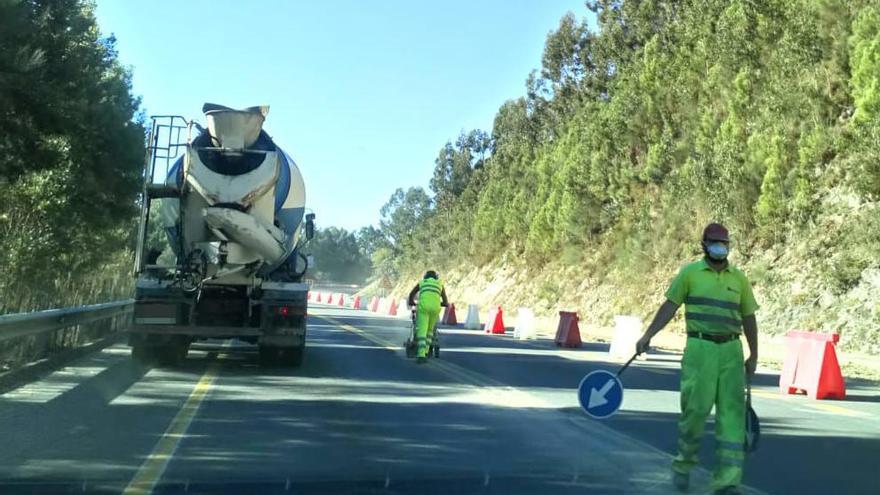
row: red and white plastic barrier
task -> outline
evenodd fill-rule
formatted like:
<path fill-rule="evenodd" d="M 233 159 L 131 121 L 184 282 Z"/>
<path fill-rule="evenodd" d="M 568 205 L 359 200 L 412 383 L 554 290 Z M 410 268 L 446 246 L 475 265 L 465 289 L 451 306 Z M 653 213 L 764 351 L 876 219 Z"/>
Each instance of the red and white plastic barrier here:
<path fill-rule="evenodd" d="M 554 340 L 557 346 L 576 348 L 582 345 L 578 323 L 579 318 L 576 312 L 559 311 L 560 318 Z"/>
<path fill-rule="evenodd" d="M 454 303 L 450 303 L 445 309 L 441 320 L 441 324 L 446 325 L 457 325 L 458 323 L 456 315 Z"/>
<path fill-rule="evenodd" d="M 796 331 L 789 331 L 786 335 L 786 356 L 780 376 L 779 388 L 783 393 L 790 394 L 805 392 L 811 399 L 824 399 L 828 398 L 845 399 L 845 384 L 836 354 L 835 345 L 839 340 L 839 334 Z"/>
<path fill-rule="evenodd" d="M 397 314 L 397 301 L 393 299 L 389 299 L 386 308 L 387 308 L 384 314 L 388 316 L 396 316 Z"/>
<path fill-rule="evenodd" d="M 505 328 L 503 320 L 503 312 L 501 306 L 498 306 L 490 311 L 484 329 L 484 333 L 497 334 L 505 334 Z"/>

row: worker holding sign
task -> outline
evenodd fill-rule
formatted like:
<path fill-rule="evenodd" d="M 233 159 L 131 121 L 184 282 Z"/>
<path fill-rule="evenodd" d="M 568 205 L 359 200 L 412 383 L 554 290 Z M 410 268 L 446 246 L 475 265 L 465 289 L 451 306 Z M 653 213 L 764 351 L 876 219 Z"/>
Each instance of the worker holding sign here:
<path fill-rule="evenodd" d="M 679 421 L 678 454 L 673 462 L 673 480 L 675 487 L 681 491 L 688 490 L 691 470 L 697 463 L 697 456 L 707 417 L 714 405 L 718 463 L 713 476 L 713 489 L 720 494 L 736 494 L 743 475 L 745 424 L 744 379 L 754 374 L 757 362 L 757 326 L 755 313 L 758 308 L 749 281 L 743 273 L 728 262 L 729 236 L 725 226 L 714 223 L 705 227 L 702 243 L 705 258 L 682 268 L 673 281 L 666 294 L 667 299 L 637 344 L 637 353 L 645 352 L 649 348 L 651 338 L 667 325 L 681 304 L 686 304 L 685 320 L 688 338 L 681 364 L 681 415 Z M 744 331 L 751 352 L 745 362 L 739 337 Z"/>

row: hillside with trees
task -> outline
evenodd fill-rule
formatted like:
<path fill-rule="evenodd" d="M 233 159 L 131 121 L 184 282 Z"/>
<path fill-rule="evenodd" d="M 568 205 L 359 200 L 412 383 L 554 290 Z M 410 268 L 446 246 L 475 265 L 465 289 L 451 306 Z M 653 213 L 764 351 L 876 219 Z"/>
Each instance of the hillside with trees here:
<path fill-rule="evenodd" d="M 0 268 L 0 314 L 118 299 L 131 293 L 131 248 L 134 244 L 137 193 L 140 189 L 145 137 L 138 99 L 132 96 L 130 74 L 118 61 L 114 36 L 102 36 L 96 23 L 93 4 L 78 0 L 54 0 L 28 1 L 0 1 Z"/>
<path fill-rule="evenodd" d="M 498 110 L 491 132 L 468 131 L 440 148 L 429 192 L 418 188 L 397 191 L 382 212 L 382 242 L 374 255 L 376 272 L 397 276 L 402 289 L 428 265 L 442 270 L 453 292 L 474 294 L 472 286 L 494 286 L 487 299 L 493 303 L 526 304 L 549 313 L 561 306 L 576 308 L 589 319 L 605 321 L 620 311 L 648 317 L 660 302 L 667 283 L 681 264 L 699 256 L 700 228 L 713 219 L 729 225 L 733 238 L 733 259 L 749 273 L 762 306 L 759 316 L 764 332 L 778 333 L 793 328 L 842 331 L 844 347 L 880 352 L 880 154 L 880 7 L 875 0 L 751 0 L 645 1 L 602 0 L 585 2 L 597 25 L 587 23 L 587 11 L 566 15 L 547 39 L 540 68 L 528 76 L 524 97 L 505 102 Z"/>
<path fill-rule="evenodd" d="M 330 227 L 316 230 L 315 236 L 305 249 L 312 255 L 314 265 L 310 267 L 309 277 L 321 282 L 334 282 L 356 284 L 364 284 L 371 273 L 372 265 L 369 253 L 371 252 L 370 237 L 372 230 L 368 228 L 355 232 L 336 227 Z"/>

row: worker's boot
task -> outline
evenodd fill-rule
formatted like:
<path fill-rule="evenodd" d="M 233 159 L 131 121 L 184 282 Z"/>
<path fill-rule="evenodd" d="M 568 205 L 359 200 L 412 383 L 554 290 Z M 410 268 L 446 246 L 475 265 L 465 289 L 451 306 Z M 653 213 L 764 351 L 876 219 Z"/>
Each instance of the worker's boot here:
<path fill-rule="evenodd" d="M 689 473 L 680 473 L 676 471 L 673 471 L 673 484 L 677 491 L 682 492 L 687 492 L 689 489 L 690 476 Z"/>

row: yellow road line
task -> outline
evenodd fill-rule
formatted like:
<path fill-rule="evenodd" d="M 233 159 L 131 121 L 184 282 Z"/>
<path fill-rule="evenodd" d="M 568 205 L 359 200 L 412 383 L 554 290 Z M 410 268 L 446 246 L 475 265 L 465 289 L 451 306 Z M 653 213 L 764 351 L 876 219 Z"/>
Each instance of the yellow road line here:
<path fill-rule="evenodd" d="M 780 396 L 780 395 L 768 392 L 762 390 L 752 389 L 752 394 L 757 396 L 766 397 L 764 398 L 784 399 L 784 396 Z"/>
<path fill-rule="evenodd" d="M 434 367 L 438 368 L 443 372 L 466 383 L 482 387 L 499 387 L 519 392 L 518 390 L 495 380 L 485 375 L 471 371 L 447 361 L 433 360 Z"/>
<path fill-rule="evenodd" d="M 533 394 L 529 394 L 513 387 L 508 386 L 485 375 L 471 371 L 447 361 L 433 360 L 433 366 L 448 375 L 468 384 L 485 387 L 501 387 L 513 393 L 526 394 L 535 399 L 537 398 Z M 401 346 L 348 324 L 343 323 L 331 317 L 321 316 L 322 319 L 345 330 L 360 336 L 388 350 L 399 351 Z M 803 405 L 824 412 L 828 412 L 853 417 L 862 417 L 866 414 L 837 405 L 822 403 Z M 760 390 L 753 390 L 752 393 L 757 396 L 779 400 L 787 400 L 785 396 Z M 651 373 L 673 375 L 677 371 L 661 368 L 642 367 L 643 370 Z"/>
<path fill-rule="evenodd" d="M 216 361 L 209 366 L 163 434 L 148 457 L 141 466 L 123 492 L 123 495 L 145 495 L 151 493 L 156 484 L 161 478 L 176 450 L 181 440 L 185 435 L 217 375 L 218 367 Z M 226 356 L 222 354 L 217 358 Z"/>
<path fill-rule="evenodd" d="M 320 316 L 319 318 L 331 324 L 339 327 L 345 330 L 360 336 L 388 350 L 395 351 L 401 347 L 386 340 L 371 334 L 351 325 L 343 323 L 331 317 L 325 316 Z"/>
<path fill-rule="evenodd" d="M 491 386 L 495 387 L 504 385 L 499 382 L 494 381 L 483 375 L 472 372 L 461 367 L 445 361 L 433 360 L 433 367 L 438 368 L 446 374 L 470 384 L 480 386 Z M 343 323 L 331 317 L 321 316 L 320 318 L 347 331 L 362 337 L 374 343 L 387 350 L 396 351 L 402 350 L 402 346 L 348 324 Z"/>
<path fill-rule="evenodd" d="M 467 384 L 486 387 L 498 387 L 522 393 L 522 391 L 506 385 L 480 373 L 473 372 L 465 368 L 446 361 L 433 360 L 434 367 L 438 368 L 449 376 L 456 378 Z M 348 324 L 343 323 L 331 317 L 321 316 L 320 318 L 343 329 L 360 336 L 388 350 L 397 351 L 402 347 L 375 335 Z M 675 371 L 669 370 L 659 370 L 652 368 L 641 368 L 648 371 L 660 374 L 675 374 Z"/>
<path fill-rule="evenodd" d="M 860 412 L 841 406 L 833 404 L 823 403 L 817 403 L 813 404 L 808 404 L 809 407 L 826 412 L 852 417 L 863 417 L 867 416 L 867 414 Z"/>
<path fill-rule="evenodd" d="M 544 351 L 549 355 L 553 355 L 572 360 L 601 362 L 611 366 L 620 366 L 623 362 L 616 359 L 608 358 L 606 353 L 600 353 L 596 351 L 586 351 L 586 353 L 577 352 L 578 358 L 572 358 L 569 351 L 546 346 L 530 340 L 519 340 L 513 339 L 510 341 Z M 665 375 L 675 375 L 678 373 L 675 369 L 663 368 L 641 367 L 637 365 L 640 363 L 648 363 L 648 361 L 643 361 L 639 360 L 632 363 L 634 367 L 651 373 Z M 592 358 L 590 354 L 601 354 Z M 552 337 L 545 337 L 548 339 L 552 341 Z"/>
<path fill-rule="evenodd" d="M 547 405 L 548 403 L 534 395 L 514 387 L 504 384 L 481 373 L 472 371 L 449 362 L 435 359 L 431 361 L 431 367 L 454 379 L 466 384 L 479 387 L 490 387 L 498 389 L 502 393 Z M 342 323 L 330 317 L 322 316 L 321 318 L 350 332 L 360 336 L 389 350 L 396 351 L 403 350 L 400 346 L 351 325 Z"/>
<path fill-rule="evenodd" d="M 822 412 L 837 414 L 852 417 L 864 417 L 868 414 L 838 405 L 826 403 L 805 402 L 803 403 L 798 403 L 798 405 Z M 756 390 L 752 389 L 752 394 L 759 397 L 782 401 L 790 401 L 789 396 L 779 393 L 773 393 L 761 390 Z"/>
<path fill-rule="evenodd" d="M 677 373 L 675 370 L 663 368 L 640 367 L 641 370 L 656 374 L 671 375 L 676 375 Z"/>
<path fill-rule="evenodd" d="M 459 379 L 464 383 L 480 387 L 497 387 L 501 389 L 497 391 L 507 397 L 528 399 L 532 403 L 540 404 L 551 409 L 554 404 L 534 394 L 513 386 L 507 385 L 479 372 L 472 371 L 448 361 L 435 360 L 431 362 L 431 368 L 437 369 L 450 377 Z M 362 337 L 387 349 L 394 351 L 401 350 L 400 346 L 351 325 L 345 324 L 326 316 L 320 316 L 321 319 Z M 647 451 L 672 459 L 670 454 L 632 436 L 617 432 L 631 442 L 639 445 Z M 583 429 L 585 424 L 572 418 L 567 418 L 572 424 Z M 763 494 L 763 493 L 748 486 L 749 493 Z"/>

